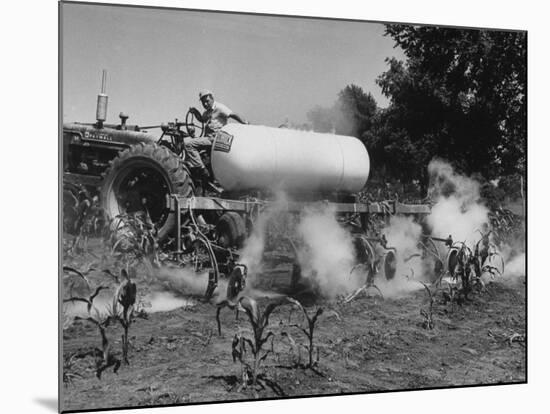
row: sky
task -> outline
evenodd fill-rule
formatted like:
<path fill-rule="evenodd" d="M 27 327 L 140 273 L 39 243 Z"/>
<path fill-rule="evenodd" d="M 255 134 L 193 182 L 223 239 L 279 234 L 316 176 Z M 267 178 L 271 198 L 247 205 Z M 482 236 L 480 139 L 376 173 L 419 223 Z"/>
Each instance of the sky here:
<path fill-rule="evenodd" d="M 374 23 L 176 10 L 150 9 L 63 3 L 62 12 L 62 93 L 64 122 L 95 122 L 96 99 L 100 90 L 102 69 L 107 69 L 108 122 L 118 122 L 118 114 L 123 111 L 130 116 L 129 124 L 150 125 L 184 118 L 189 106 L 201 107 L 198 97 L 200 89 L 212 90 L 215 98 L 254 124 L 278 126 L 287 119 L 296 124 L 307 122 L 307 112 L 316 105 L 331 106 L 340 90 L 353 83 L 372 93 L 379 106 L 384 107 L 389 103 L 375 83 L 376 78 L 388 68 L 384 58 L 394 56 L 404 60 L 403 51 L 394 48 L 393 39 L 383 36 L 383 24 Z"/>

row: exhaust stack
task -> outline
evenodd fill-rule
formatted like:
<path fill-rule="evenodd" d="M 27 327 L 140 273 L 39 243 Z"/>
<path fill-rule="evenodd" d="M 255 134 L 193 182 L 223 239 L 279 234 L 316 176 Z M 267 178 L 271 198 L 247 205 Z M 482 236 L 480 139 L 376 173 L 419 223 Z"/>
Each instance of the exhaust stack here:
<path fill-rule="evenodd" d="M 101 91 L 98 95 L 97 102 L 96 116 L 97 124 L 98 129 L 103 127 L 103 122 L 106 120 L 107 112 L 108 97 L 105 92 L 106 92 L 106 83 L 107 71 L 103 68 L 102 77 Z"/>

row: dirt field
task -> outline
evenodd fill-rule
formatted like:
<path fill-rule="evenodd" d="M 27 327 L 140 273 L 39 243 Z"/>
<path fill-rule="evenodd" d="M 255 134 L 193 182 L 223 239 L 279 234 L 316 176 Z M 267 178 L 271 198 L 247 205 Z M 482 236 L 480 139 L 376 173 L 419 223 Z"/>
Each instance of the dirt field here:
<path fill-rule="evenodd" d="M 433 316 L 435 327 L 431 330 L 424 328 L 420 310 L 428 308 L 429 299 L 425 290 L 421 289 L 401 297 L 383 299 L 376 295 L 360 296 L 350 302 L 319 300 L 306 295 L 299 298 L 312 311 L 321 306 L 324 310 L 316 325 L 313 342 L 318 348 L 319 363 L 314 370 L 299 368 L 308 360 L 305 348 L 298 351 L 281 332 L 286 332 L 297 343 L 306 344 L 307 338 L 296 328 L 288 325 L 306 323 L 301 312 L 290 305 L 281 306 L 272 313 L 268 329 L 274 333 L 273 350 L 264 361 L 260 371 L 266 376 L 262 386 L 241 387 L 241 365 L 232 359 L 232 340 L 238 329 L 251 332 L 246 313 L 241 312 L 237 322 L 234 311 L 225 308 L 221 313 L 222 336 L 217 335 L 216 304 L 204 302 L 199 296 L 186 296 L 169 289 L 164 282 L 145 280 L 144 273 L 138 272 L 138 294 L 149 307 L 147 314 L 141 313 L 130 329 L 129 365 L 122 364 L 116 375 L 110 367 L 97 379 L 94 356 L 76 357 L 66 371 L 77 375 L 63 389 L 63 410 L 172 404 L 329 394 L 438 387 L 474 384 L 517 383 L 526 381 L 525 327 L 525 277 L 506 283 L 493 283 L 460 306 L 443 303 L 441 292 L 436 293 Z M 63 330 L 63 357 L 68 358 L 102 346 L 97 327 L 88 321 L 77 320 Z M 259 287 L 284 294 L 290 280 L 290 271 L 284 264 L 267 271 Z M 113 323 L 106 331 L 115 355 L 121 357 L 121 326 Z M 88 278 L 93 287 L 110 283 L 108 276 L 96 269 L 89 272 Z M 81 269 L 95 257 L 83 255 L 64 263 Z M 262 308 L 269 299 L 258 291 L 249 294 L 256 296 Z M 112 291 L 104 290 L 98 298 L 112 298 Z M 264 347 L 271 350 L 271 339 Z"/>

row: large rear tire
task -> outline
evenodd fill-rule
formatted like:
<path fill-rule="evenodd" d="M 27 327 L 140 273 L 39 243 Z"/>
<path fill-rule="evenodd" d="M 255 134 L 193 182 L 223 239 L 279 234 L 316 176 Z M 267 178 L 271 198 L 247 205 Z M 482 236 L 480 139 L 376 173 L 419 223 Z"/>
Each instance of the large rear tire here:
<path fill-rule="evenodd" d="M 191 196 L 194 190 L 194 186 L 187 170 L 178 156 L 164 147 L 153 143 L 149 144 L 141 143 L 121 152 L 111 163 L 110 167 L 105 173 L 100 195 L 102 206 L 108 216 L 113 218 L 121 214 L 145 211 L 149 214 L 158 231 L 157 236 L 159 241 L 164 241 L 174 229 L 176 219 L 175 214 L 170 212 L 166 205 L 166 197 L 170 194 L 176 194 L 184 196 Z"/>

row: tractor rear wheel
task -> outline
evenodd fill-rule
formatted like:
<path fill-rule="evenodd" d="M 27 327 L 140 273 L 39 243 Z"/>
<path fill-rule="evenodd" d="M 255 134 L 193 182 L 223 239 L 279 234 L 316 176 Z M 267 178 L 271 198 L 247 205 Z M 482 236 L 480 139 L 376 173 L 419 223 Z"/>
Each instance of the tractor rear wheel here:
<path fill-rule="evenodd" d="M 153 143 L 149 144 L 140 143 L 121 152 L 111 163 L 110 167 L 105 173 L 100 195 L 102 206 L 108 216 L 112 218 L 125 213 L 132 213 L 142 211 L 148 213 L 157 230 L 158 241 L 164 241 L 170 234 L 174 228 L 176 219 L 175 214 L 170 212 L 166 205 L 167 195 L 176 194 L 183 196 L 191 196 L 194 191 L 194 186 L 187 170 L 178 156 L 166 148 Z"/>

